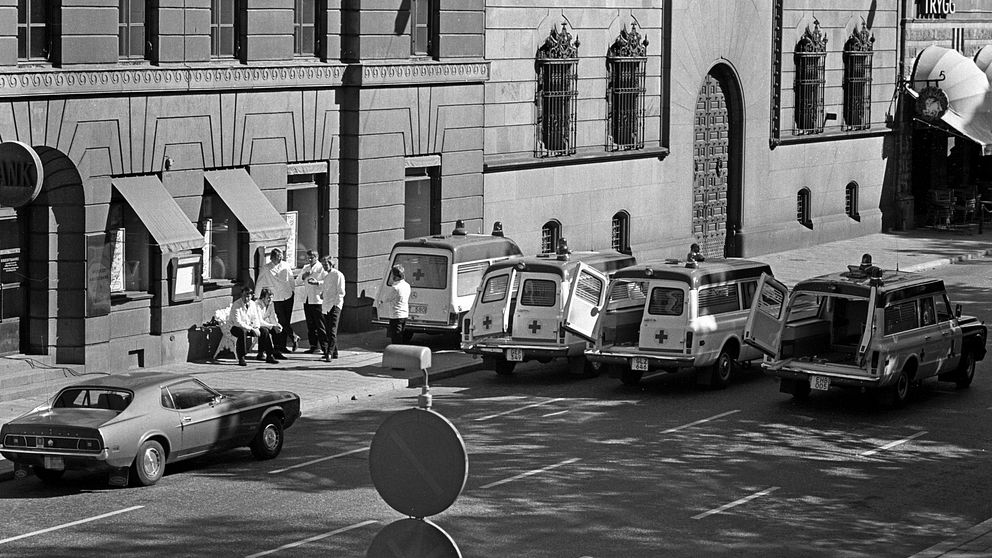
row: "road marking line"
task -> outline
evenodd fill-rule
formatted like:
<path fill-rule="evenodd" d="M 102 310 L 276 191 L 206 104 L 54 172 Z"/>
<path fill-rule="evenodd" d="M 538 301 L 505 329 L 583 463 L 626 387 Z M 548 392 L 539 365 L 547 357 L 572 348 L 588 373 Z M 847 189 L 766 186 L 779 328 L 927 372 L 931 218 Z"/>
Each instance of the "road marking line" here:
<path fill-rule="evenodd" d="M 781 487 L 770 487 L 766 489 L 737 500 L 711 510 L 704 512 L 692 517 L 695 520 L 701 519 L 712 515 L 717 514 L 755 499 L 771 493 L 780 488 Z"/>
<path fill-rule="evenodd" d="M 545 418 L 563 414 L 570 412 L 567 409 L 565 410 L 559 411 L 542 415 L 542 418 Z"/>
<path fill-rule="evenodd" d="M 716 415 L 703 419 L 698 420 L 690 423 L 675 427 L 662 431 L 661 434 L 665 434 L 675 432 L 679 430 L 707 422 L 730 415 L 741 411 L 739 410 L 734 410 Z"/>
<path fill-rule="evenodd" d="M 139 505 L 84 519 L 56 526 L 13 537 L 0 540 L 0 544 L 11 542 L 54 531 L 94 521 L 143 508 L 143 505 Z"/>
<path fill-rule="evenodd" d="M 878 448 L 858 454 L 862 457 L 867 457 L 910 441 L 926 434 L 927 434 L 927 431 L 920 431 L 915 434 L 906 438 L 886 444 Z"/>
<path fill-rule="evenodd" d="M 663 371 L 658 371 L 660 372 L 656 372 L 649 374 L 643 375 L 640 379 L 640 381 L 645 381 L 656 377 L 665 375 L 669 374 L 669 372 Z"/>
<path fill-rule="evenodd" d="M 487 484 L 479 487 L 481 489 L 486 489 L 507 483 L 540 473 L 549 471 L 556 468 L 579 461 L 581 458 L 572 458 L 559 463 L 542 468 L 525 472 L 509 478 Z"/>
<path fill-rule="evenodd" d="M 528 405 L 507 411 L 474 419 L 476 421 L 483 421 L 503 416 L 520 411 L 530 408 L 537 407 L 555 402 L 564 400 L 564 398 L 555 398 L 542 402 Z"/>
<path fill-rule="evenodd" d="M 281 551 L 297 547 L 329 537 L 372 524 L 379 524 L 378 520 L 369 520 L 352 525 L 319 535 L 281 546 L 277 548 L 261 552 L 244 557 L 246 558 L 255 558 L 272 554 Z"/>
<path fill-rule="evenodd" d="M 330 456 L 316 459 L 284 468 L 271 471 L 268 474 L 276 474 L 291 470 L 293 469 L 305 467 L 313 464 L 341 457 L 369 450 L 369 448 L 361 448 L 353 450 L 340 453 Z"/>

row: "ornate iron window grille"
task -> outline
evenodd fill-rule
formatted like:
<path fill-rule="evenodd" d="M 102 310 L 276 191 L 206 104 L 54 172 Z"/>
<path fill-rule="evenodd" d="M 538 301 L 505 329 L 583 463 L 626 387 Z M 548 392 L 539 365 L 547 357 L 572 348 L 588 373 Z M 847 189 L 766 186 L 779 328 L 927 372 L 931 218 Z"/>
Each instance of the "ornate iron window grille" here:
<path fill-rule="evenodd" d="M 802 188 L 797 194 L 797 202 L 796 211 L 797 221 L 805 227 L 812 228 L 810 205 L 810 190 L 807 188 Z"/>
<path fill-rule="evenodd" d="M 635 20 L 629 33 L 625 25 L 609 50 L 607 56 L 607 136 L 606 147 L 607 151 L 642 149 L 644 145 L 644 112 L 646 51 L 649 41 L 641 36 Z"/>
<path fill-rule="evenodd" d="M 797 44 L 795 55 L 795 63 L 796 69 L 794 89 L 795 96 L 794 119 L 794 135 L 816 134 L 823 132 L 826 46 L 828 38 L 820 29 L 818 20 L 814 20 L 814 28 L 811 32 L 808 25 L 803 36 Z"/>
<path fill-rule="evenodd" d="M 611 245 L 613 249 L 623 253 L 630 253 L 629 226 L 630 215 L 625 211 L 620 211 L 613 216 L 611 228 Z"/>
<path fill-rule="evenodd" d="M 537 74 L 537 120 L 535 157 L 541 157 L 571 155 L 576 152 L 577 73 L 579 41 L 566 29 L 567 20 L 560 27 L 556 25 L 538 52 L 536 64 Z"/>
<path fill-rule="evenodd" d="M 553 220 L 546 223 L 542 226 L 541 253 L 556 253 L 558 246 L 561 236 L 561 224 L 557 220 Z"/>
<path fill-rule="evenodd" d="M 870 128 L 871 96 L 873 47 L 874 38 L 863 22 L 861 29 L 855 29 L 845 45 L 844 52 L 844 125 L 846 130 L 860 130 Z"/>

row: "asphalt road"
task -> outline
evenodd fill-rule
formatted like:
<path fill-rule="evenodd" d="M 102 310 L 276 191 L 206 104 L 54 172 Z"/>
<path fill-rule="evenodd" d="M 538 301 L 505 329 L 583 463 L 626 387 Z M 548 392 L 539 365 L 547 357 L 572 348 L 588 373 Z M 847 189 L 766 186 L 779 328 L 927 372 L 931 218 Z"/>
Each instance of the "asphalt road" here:
<path fill-rule="evenodd" d="M 992 420 L 992 358 L 979 364 L 974 384 L 966 391 L 944 382 L 925 385 L 905 409 L 882 408 L 872 397 L 834 390 L 800 402 L 778 392 L 776 383 L 756 369 L 739 373 L 729 388 L 719 391 L 701 391 L 686 377 L 661 375 L 631 389 L 612 377 L 572 380 L 561 365 L 524 364 L 509 378 L 482 371 L 433 385 L 434 408 L 452 421 L 465 440 L 470 462 L 467 486 L 451 508 L 432 519 L 452 536 L 466 557 L 612 557 L 701 556 L 906 557 L 992 516 Z M 416 389 L 334 406 L 304 418 L 288 432 L 283 454 L 275 460 L 257 463 L 245 449 L 170 467 L 160 484 L 148 488 L 108 489 L 104 477 L 70 474 L 55 488 L 31 479 L 0 484 L 0 556 L 220 556 L 333 557 L 362 556 L 378 531 L 402 517 L 379 499 L 368 472 L 368 447 L 375 430 L 392 412 L 415 405 Z M 947 281 L 953 301 L 988 322 L 992 320 L 992 260 L 982 259 L 933 271 Z"/>

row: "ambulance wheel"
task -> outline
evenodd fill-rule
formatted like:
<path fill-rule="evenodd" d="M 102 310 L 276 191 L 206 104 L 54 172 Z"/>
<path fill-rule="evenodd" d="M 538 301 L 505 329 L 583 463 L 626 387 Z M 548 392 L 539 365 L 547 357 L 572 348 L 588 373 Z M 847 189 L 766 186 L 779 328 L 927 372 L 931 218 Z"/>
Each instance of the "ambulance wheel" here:
<path fill-rule="evenodd" d="M 889 396 L 891 405 L 897 407 L 905 405 L 910 396 L 911 386 L 911 381 L 906 370 L 900 371 L 895 383 L 889 389 Z"/>
<path fill-rule="evenodd" d="M 598 371 L 593 367 L 592 363 L 583 356 L 577 356 L 575 357 L 568 357 L 568 370 L 570 375 L 586 378 L 590 378 L 598 375 Z"/>
<path fill-rule="evenodd" d="M 969 350 L 963 354 L 959 368 L 956 380 L 956 387 L 960 389 L 968 388 L 971 384 L 975 374 L 976 360 L 973 352 Z"/>
<path fill-rule="evenodd" d="M 716 361 L 710 367 L 709 372 L 710 376 L 709 381 L 709 387 L 712 389 L 723 389 L 729 384 L 734 364 L 734 359 L 725 347 L 721 351 Z"/>
<path fill-rule="evenodd" d="M 620 375 L 620 378 L 623 384 L 630 386 L 635 386 L 639 384 L 643 375 L 643 371 L 635 371 L 628 367 L 624 367 Z"/>
<path fill-rule="evenodd" d="M 494 358 L 484 357 L 483 362 L 484 367 L 494 370 L 499 375 L 503 376 L 512 374 L 516 364 L 516 362 Z"/>
<path fill-rule="evenodd" d="M 412 339 L 413 339 L 414 333 L 411 331 L 406 331 L 406 330 L 402 332 L 402 340 L 403 344 L 409 344 Z"/>

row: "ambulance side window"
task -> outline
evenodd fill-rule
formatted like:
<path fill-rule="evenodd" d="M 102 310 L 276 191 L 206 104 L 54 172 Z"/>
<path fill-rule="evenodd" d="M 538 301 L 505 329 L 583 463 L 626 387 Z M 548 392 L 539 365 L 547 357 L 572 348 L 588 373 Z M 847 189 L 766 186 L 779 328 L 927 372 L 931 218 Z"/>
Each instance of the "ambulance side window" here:
<path fill-rule="evenodd" d="M 950 303 L 945 294 L 935 296 L 934 300 L 936 309 L 937 318 L 938 322 L 942 322 L 951 320 L 953 316 Z"/>
<path fill-rule="evenodd" d="M 917 305 L 917 301 L 914 300 L 891 305 L 885 308 L 884 315 L 885 324 L 884 327 L 884 334 L 888 335 L 903 332 L 917 327 L 918 322 Z"/>
<path fill-rule="evenodd" d="M 740 284 L 742 304 L 744 309 L 748 309 L 751 307 L 757 287 L 757 281 L 747 281 Z"/>
<path fill-rule="evenodd" d="M 485 303 L 503 300 L 507 294 L 509 282 L 509 275 L 505 274 L 489 278 L 483 290 L 481 303 Z"/>
<path fill-rule="evenodd" d="M 698 316 L 712 315 L 740 310 L 739 294 L 735 285 L 722 285 L 720 286 L 708 287 L 699 289 L 698 298 Z"/>

